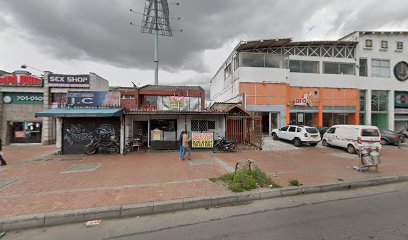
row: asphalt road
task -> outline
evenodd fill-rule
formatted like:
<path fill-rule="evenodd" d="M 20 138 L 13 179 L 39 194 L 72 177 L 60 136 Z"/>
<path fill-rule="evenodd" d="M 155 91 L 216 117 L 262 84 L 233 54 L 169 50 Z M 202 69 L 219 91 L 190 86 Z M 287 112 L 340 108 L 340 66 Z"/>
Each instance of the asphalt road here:
<path fill-rule="evenodd" d="M 135 218 L 104 221 L 98 226 L 87 228 L 82 224 L 74 224 L 41 229 L 35 229 L 8 233 L 4 239 L 8 240 L 27 239 L 56 239 L 60 240 L 69 239 L 99 239 L 120 240 L 141 239 L 145 240 L 154 239 L 176 239 L 180 240 L 189 239 L 277 239 L 291 240 L 305 239 L 309 240 L 358 239 L 376 240 L 380 239 L 389 240 L 399 239 L 404 240 L 408 239 L 408 183 L 396 184 L 360 189 L 264 200 L 241 206 L 207 209 L 200 209 Z"/>

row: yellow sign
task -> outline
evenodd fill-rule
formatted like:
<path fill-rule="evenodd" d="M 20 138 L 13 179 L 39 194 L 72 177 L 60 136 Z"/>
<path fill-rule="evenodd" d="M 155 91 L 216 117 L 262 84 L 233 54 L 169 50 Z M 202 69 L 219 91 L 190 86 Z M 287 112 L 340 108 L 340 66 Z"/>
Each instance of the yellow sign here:
<path fill-rule="evenodd" d="M 184 101 L 184 97 L 175 96 L 171 96 L 170 99 L 170 108 L 173 109 L 178 109 L 183 108 L 185 104 Z"/>
<path fill-rule="evenodd" d="M 213 148 L 213 133 L 192 133 L 192 148 Z"/>
<path fill-rule="evenodd" d="M 152 141 L 160 141 L 161 139 L 161 130 L 157 129 L 154 129 L 152 132 Z"/>

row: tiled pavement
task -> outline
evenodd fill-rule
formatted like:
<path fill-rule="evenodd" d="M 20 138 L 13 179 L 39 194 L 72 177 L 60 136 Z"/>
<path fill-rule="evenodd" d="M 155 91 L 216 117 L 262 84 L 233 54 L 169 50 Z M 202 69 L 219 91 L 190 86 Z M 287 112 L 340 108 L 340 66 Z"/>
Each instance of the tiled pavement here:
<path fill-rule="evenodd" d="M 0 217 L 23 215 L 56 211 L 130 204 L 193 197 L 222 195 L 229 192 L 222 184 L 209 181 L 210 178 L 219 176 L 233 169 L 237 161 L 244 159 L 252 159 L 277 182 L 283 186 L 287 186 L 289 179 L 297 179 L 305 185 L 319 184 L 370 178 L 381 176 L 408 175 L 408 149 L 398 149 L 394 147 L 385 147 L 382 152 L 382 162 L 379 172 L 362 173 L 354 171 L 352 167 L 359 164 L 356 155 L 350 155 L 339 149 L 323 148 L 304 148 L 293 151 L 289 147 L 282 151 L 246 151 L 234 153 L 216 153 L 201 151 L 194 151 L 192 155 L 194 161 L 179 161 L 177 152 L 135 152 L 126 156 L 118 155 L 95 155 L 91 156 L 77 155 L 59 156 L 46 154 L 53 151 L 54 147 L 33 146 L 29 147 L 6 147 L 4 150 L 9 166 L 0 168 L 0 182 L 8 183 L 0 186 Z"/>

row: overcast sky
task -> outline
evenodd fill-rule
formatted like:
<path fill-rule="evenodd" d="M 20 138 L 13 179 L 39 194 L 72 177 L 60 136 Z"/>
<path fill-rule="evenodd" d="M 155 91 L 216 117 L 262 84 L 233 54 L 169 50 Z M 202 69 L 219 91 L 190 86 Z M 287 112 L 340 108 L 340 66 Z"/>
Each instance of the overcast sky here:
<path fill-rule="evenodd" d="M 408 30 L 408 1 L 403 0 L 261 0 L 180 0 L 180 6 L 170 4 L 170 17 L 181 17 L 181 21 L 171 21 L 173 29 L 183 29 L 183 33 L 175 32 L 173 37 L 160 37 L 160 66 L 159 83 L 179 85 L 183 84 L 207 86 L 211 78 L 225 59 L 240 40 L 247 40 L 292 37 L 295 41 L 310 40 L 334 40 L 356 30 Z M 140 24 L 142 19 L 140 15 L 130 13 L 129 8 L 143 13 L 145 0 L 0 0 L 0 70 L 11 71 L 18 70 L 22 64 L 57 73 L 67 73 L 78 74 L 94 72 L 110 81 L 110 85 L 130 86 L 132 81 L 140 85 L 151 84 L 154 78 L 153 63 L 154 35 L 142 34 L 139 28 L 130 26 L 129 21 Z M 29 69 L 33 74 L 40 74 L 34 70 Z"/>

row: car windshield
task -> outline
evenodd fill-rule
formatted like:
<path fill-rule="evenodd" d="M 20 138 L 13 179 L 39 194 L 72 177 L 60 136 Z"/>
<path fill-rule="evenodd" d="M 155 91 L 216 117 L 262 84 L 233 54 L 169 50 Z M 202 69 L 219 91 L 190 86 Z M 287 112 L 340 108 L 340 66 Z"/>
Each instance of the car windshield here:
<path fill-rule="evenodd" d="M 318 130 L 315 128 L 306 128 L 306 131 L 309 133 L 318 133 Z"/>
<path fill-rule="evenodd" d="M 379 136 L 379 134 L 378 130 L 374 129 L 363 129 L 361 135 L 366 137 L 375 136 Z"/>

